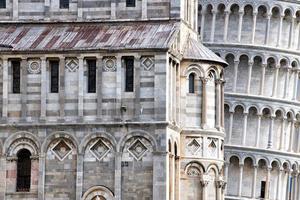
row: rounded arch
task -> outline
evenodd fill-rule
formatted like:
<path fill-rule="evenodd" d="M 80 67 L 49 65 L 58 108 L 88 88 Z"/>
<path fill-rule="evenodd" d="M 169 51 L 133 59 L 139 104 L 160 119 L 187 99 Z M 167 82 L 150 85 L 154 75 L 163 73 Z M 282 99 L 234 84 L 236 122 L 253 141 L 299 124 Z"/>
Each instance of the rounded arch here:
<path fill-rule="evenodd" d="M 219 169 L 219 168 L 216 164 L 212 163 L 213 164 L 208 165 L 206 172 L 208 173 L 210 170 L 214 170 L 217 176 L 219 174 L 221 169 Z"/>
<path fill-rule="evenodd" d="M 193 73 L 198 77 L 204 77 L 204 73 L 205 74 L 201 66 L 197 64 L 192 64 L 188 66 L 184 71 L 184 76 L 189 77 L 190 74 Z"/>
<path fill-rule="evenodd" d="M 82 200 L 92 200 L 94 197 L 101 196 L 105 198 L 105 200 L 114 200 L 114 195 L 112 191 L 108 188 L 103 186 L 94 186 L 92 187 L 85 192 L 82 198 Z"/>
<path fill-rule="evenodd" d="M 46 153 L 48 147 L 51 143 L 52 141 L 53 143 L 53 140 L 61 138 L 67 139 L 71 141 L 76 149 L 77 154 L 78 152 L 78 148 L 79 144 L 76 138 L 71 134 L 67 132 L 61 131 L 57 131 L 59 132 L 54 132 L 52 133 L 48 136 L 46 138 L 42 145 L 41 151 L 43 152 L 41 153 Z"/>
<path fill-rule="evenodd" d="M 122 137 L 117 146 L 117 151 L 120 152 L 123 148 L 127 140 L 128 140 L 132 137 L 137 137 L 135 136 L 143 137 L 147 139 L 148 139 L 152 146 L 154 151 L 156 151 L 158 146 L 157 143 L 157 142 L 153 136 L 147 132 L 142 130 L 135 130 L 130 132 L 124 136 Z"/>
<path fill-rule="evenodd" d="M 193 162 L 190 162 L 186 165 L 184 170 L 186 175 L 187 174 L 188 174 L 190 169 L 197 169 L 200 174 L 203 174 L 205 172 L 205 168 L 204 167 L 201 163 L 196 161 L 191 161 Z"/>
<path fill-rule="evenodd" d="M 230 163 L 231 160 L 235 158 L 237 159 L 239 163 L 243 160 L 242 159 L 240 155 L 233 153 L 234 154 L 229 154 L 225 159 L 227 163 Z"/>
<path fill-rule="evenodd" d="M 256 160 L 255 156 L 251 155 L 245 155 L 242 159 L 242 163 L 244 164 L 246 159 L 250 159 L 251 160 L 253 165 L 255 165 L 256 161 Z"/>
<path fill-rule="evenodd" d="M 280 169 L 282 167 L 282 163 L 279 159 L 275 158 L 273 158 L 270 162 L 272 167 L 274 162 L 275 164 L 276 162 L 277 167 Z"/>
<path fill-rule="evenodd" d="M 274 111 L 272 107 L 268 106 L 264 106 L 260 108 L 259 113 L 262 113 L 264 115 L 265 114 L 269 114 L 270 116 L 274 116 Z"/>
<path fill-rule="evenodd" d="M 251 111 L 249 110 L 255 110 L 258 115 L 259 111 L 259 107 L 256 105 L 249 105 L 247 106 L 245 111 L 248 113 Z"/>
<path fill-rule="evenodd" d="M 33 134 L 29 132 L 25 131 L 19 131 L 21 132 L 17 132 L 7 138 L 4 143 L 3 148 L 3 154 L 7 154 L 5 155 L 10 156 L 16 155 L 17 151 L 18 151 L 22 148 L 24 148 L 30 151 L 31 153 L 31 155 L 38 155 L 40 150 L 40 144 L 37 137 Z"/>
<path fill-rule="evenodd" d="M 205 77 L 207 77 L 207 79 L 212 72 L 215 76 L 215 79 L 220 79 L 220 74 L 218 68 L 215 66 L 211 66 L 207 69 Z"/>
<path fill-rule="evenodd" d="M 91 133 L 84 137 L 82 141 L 79 146 L 79 153 L 83 153 L 84 152 L 87 145 L 91 140 L 98 138 L 104 138 L 108 140 L 112 145 L 113 146 L 113 150 L 115 151 L 117 150 L 116 146 L 117 148 L 117 142 L 114 136 L 111 136 L 113 135 L 106 132 L 97 132 L 95 133 Z"/>
<path fill-rule="evenodd" d="M 273 11 L 275 9 L 277 9 L 278 10 L 280 15 L 284 14 L 283 13 L 283 7 L 279 4 L 275 4 L 271 6 L 270 10 Z"/>
<path fill-rule="evenodd" d="M 261 161 L 265 162 L 265 163 L 267 167 L 270 166 L 270 162 L 268 158 L 264 156 L 259 157 L 256 161 L 258 162 L 256 163 L 258 166 Z"/>
<path fill-rule="evenodd" d="M 242 103 L 234 103 L 232 107 L 234 112 L 235 111 L 236 111 L 237 108 L 240 107 L 242 108 L 244 113 L 247 111 L 246 106 Z"/>

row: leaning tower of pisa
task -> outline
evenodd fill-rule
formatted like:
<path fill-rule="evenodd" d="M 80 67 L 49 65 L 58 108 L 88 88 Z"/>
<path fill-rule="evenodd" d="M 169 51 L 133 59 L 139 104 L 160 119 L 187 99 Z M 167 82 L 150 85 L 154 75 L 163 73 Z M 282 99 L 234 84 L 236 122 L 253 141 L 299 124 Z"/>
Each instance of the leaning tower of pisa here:
<path fill-rule="evenodd" d="M 226 134 L 225 157 L 226 162 L 224 172 L 227 179 L 226 199 L 260 199 L 283 200 L 300 200 L 300 177 L 299 173 L 300 165 L 300 84 L 299 77 L 300 45 L 300 2 L 295 0 L 259 0 L 219 1 L 199 0 L 199 12 L 198 19 L 200 35 L 204 44 L 228 62 L 229 66 L 225 70 L 225 120 Z"/>

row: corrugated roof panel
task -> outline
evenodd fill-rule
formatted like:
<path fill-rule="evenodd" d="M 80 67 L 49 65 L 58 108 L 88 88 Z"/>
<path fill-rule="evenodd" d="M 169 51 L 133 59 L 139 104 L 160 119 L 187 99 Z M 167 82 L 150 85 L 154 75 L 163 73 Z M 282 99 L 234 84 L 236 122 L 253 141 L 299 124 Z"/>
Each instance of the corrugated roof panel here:
<path fill-rule="evenodd" d="M 176 22 L 161 22 L 143 23 L 140 22 L 136 23 L 109 24 L 107 23 L 89 24 L 30 24 L 8 25 L 0 25 L 0 44 L 9 45 L 13 46 L 13 50 L 20 51 L 67 50 L 88 48 L 89 49 L 118 49 L 122 48 L 135 49 L 160 48 L 168 48 L 170 44 L 168 40 L 176 31 Z"/>

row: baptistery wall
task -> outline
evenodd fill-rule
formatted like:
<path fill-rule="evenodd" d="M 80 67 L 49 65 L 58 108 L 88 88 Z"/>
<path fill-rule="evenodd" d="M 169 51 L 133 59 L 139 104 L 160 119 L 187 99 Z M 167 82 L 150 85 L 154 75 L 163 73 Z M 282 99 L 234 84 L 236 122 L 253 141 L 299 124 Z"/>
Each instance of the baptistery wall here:
<path fill-rule="evenodd" d="M 300 101 L 299 82 L 300 16 L 300 4 L 296 1 L 212 1 L 200 0 L 198 8 L 198 23 L 200 36 L 204 44 L 225 60 L 230 65 L 224 70 L 225 84 L 225 128 L 226 132 L 225 147 L 225 176 L 227 180 L 226 199 L 262 199 L 299 199 L 300 185 L 299 169 L 300 151 Z"/>

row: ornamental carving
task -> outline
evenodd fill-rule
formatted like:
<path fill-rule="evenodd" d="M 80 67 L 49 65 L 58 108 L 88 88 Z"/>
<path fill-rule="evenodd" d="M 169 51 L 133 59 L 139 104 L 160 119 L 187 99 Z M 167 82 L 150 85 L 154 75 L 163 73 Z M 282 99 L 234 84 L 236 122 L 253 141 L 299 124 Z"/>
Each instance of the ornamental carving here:
<path fill-rule="evenodd" d="M 194 138 L 187 144 L 187 148 L 190 153 L 194 155 L 195 154 L 201 149 L 201 144 L 196 140 L 198 139 Z"/>
<path fill-rule="evenodd" d="M 8 155 L 11 156 L 15 156 L 20 149 L 24 149 L 25 148 L 29 150 L 31 152 L 32 156 L 38 154 L 38 146 L 30 139 L 22 137 L 17 139 L 9 146 L 8 151 Z"/>
<path fill-rule="evenodd" d="M 65 65 L 68 71 L 71 72 L 76 72 L 79 67 L 79 62 L 77 58 L 70 58 L 66 59 L 66 65 Z"/>
<path fill-rule="evenodd" d="M 201 173 L 198 168 L 197 168 L 193 166 L 189 167 L 189 168 L 187 172 L 187 175 L 191 177 L 200 177 L 201 175 Z"/>
<path fill-rule="evenodd" d="M 111 148 L 110 147 L 110 146 L 103 141 L 104 140 L 99 139 L 97 140 L 90 146 L 89 150 L 94 157 L 99 161 L 100 161 L 109 153 Z"/>
<path fill-rule="evenodd" d="M 62 139 L 60 140 L 53 146 L 51 150 L 56 157 L 61 161 L 63 161 L 67 156 L 71 154 L 72 150 L 72 146 L 68 144 L 65 140 Z"/>
<path fill-rule="evenodd" d="M 112 71 L 110 72 L 116 71 L 116 58 L 114 57 L 105 57 L 103 60 L 104 65 L 103 69 L 105 70 L 103 71 Z"/>
<path fill-rule="evenodd" d="M 139 139 L 137 139 L 127 148 L 129 149 L 127 149 L 130 154 L 137 160 L 140 160 L 148 150 L 148 149 L 144 143 Z"/>
<path fill-rule="evenodd" d="M 144 70 L 149 71 L 153 68 L 155 62 L 154 61 L 154 57 L 142 57 L 141 60 L 141 64 L 144 69 Z"/>
<path fill-rule="evenodd" d="M 39 74 L 41 72 L 41 68 L 40 61 L 38 60 L 30 60 L 28 66 L 28 72 L 31 74 Z"/>

